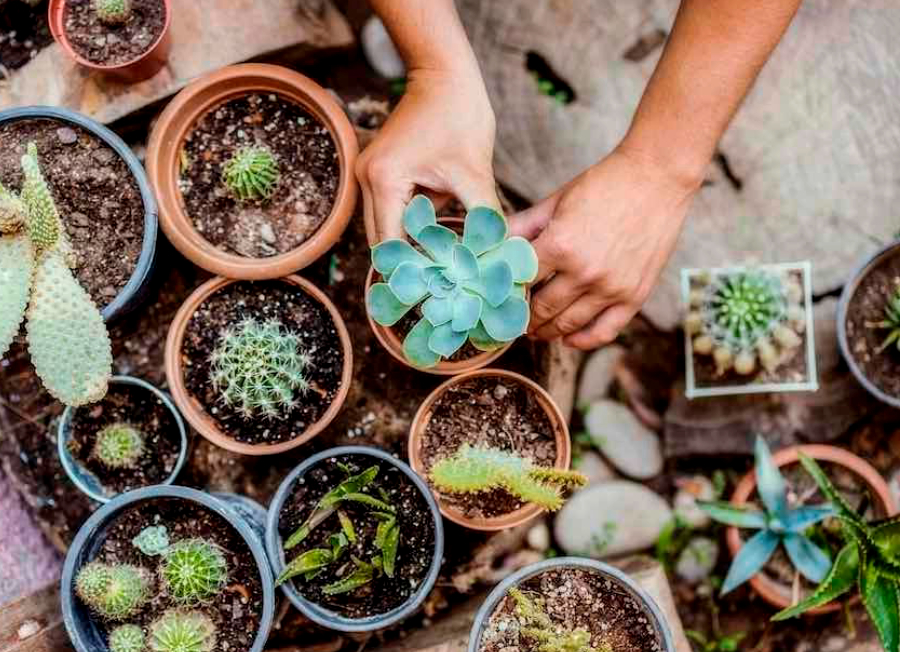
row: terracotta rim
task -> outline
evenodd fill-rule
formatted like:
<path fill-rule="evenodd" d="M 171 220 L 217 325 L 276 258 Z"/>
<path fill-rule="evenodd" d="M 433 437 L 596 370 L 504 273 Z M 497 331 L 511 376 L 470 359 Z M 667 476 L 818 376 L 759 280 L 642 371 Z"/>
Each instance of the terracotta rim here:
<path fill-rule="evenodd" d="M 219 277 L 212 278 L 193 291 L 179 309 L 168 330 L 165 348 L 165 370 L 168 383 L 175 403 L 191 426 L 205 438 L 217 446 L 236 453 L 259 456 L 277 454 L 299 447 L 320 433 L 335 417 L 341 409 L 350 389 L 353 365 L 351 340 L 344 321 L 331 301 L 325 294 L 309 281 L 296 275 L 292 275 L 278 279 L 296 286 L 323 305 L 329 313 L 335 325 L 343 350 L 344 357 L 340 384 L 337 395 L 325 413 L 300 436 L 290 440 L 273 444 L 249 444 L 240 442 L 222 432 L 208 415 L 203 405 L 187 391 L 184 382 L 182 352 L 182 345 L 187 324 L 190 318 L 207 298 L 224 287 L 240 281 Z"/>
<path fill-rule="evenodd" d="M 889 488 L 880 474 L 868 463 L 859 457 L 838 447 L 826 445 L 802 445 L 785 448 L 773 454 L 774 463 L 779 467 L 791 465 L 799 462 L 799 453 L 803 453 L 811 458 L 845 467 L 865 482 L 887 516 L 895 515 L 896 510 Z M 780 583 L 773 580 L 764 573 L 760 572 L 749 580 L 752 587 L 764 600 L 780 610 L 792 605 L 790 590 Z M 735 489 L 731 502 L 734 506 L 742 506 L 746 504 L 756 488 L 755 472 L 751 471 L 741 479 Z M 730 552 L 733 558 L 743 545 L 738 528 L 728 527 L 726 531 L 726 541 Z M 807 615 L 818 615 L 835 612 L 843 607 L 839 600 L 808 611 Z M 854 596 L 852 600 L 857 601 L 859 596 Z"/>
<path fill-rule="evenodd" d="M 146 169 L 158 199 L 161 225 L 168 238 L 183 255 L 202 268 L 228 278 L 251 280 L 280 278 L 304 268 L 322 255 L 341 237 L 355 209 L 358 190 L 354 174 L 358 145 L 355 133 L 342 109 L 326 90 L 304 75 L 283 67 L 266 64 L 241 64 L 223 68 L 199 79 L 182 90 L 168 105 L 153 128 L 147 147 Z M 184 211 L 181 192 L 178 185 L 180 152 L 184 140 L 198 119 L 223 103 L 250 93 L 275 93 L 302 106 L 313 114 L 328 130 L 335 144 L 340 164 L 338 188 L 331 213 L 307 240 L 289 252 L 265 258 L 244 257 L 221 250 L 210 243 L 194 228 L 193 221 Z"/>
<path fill-rule="evenodd" d="M 546 510 L 536 505 L 530 503 L 508 514 L 490 518 L 470 518 L 444 502 L 441 497 L 428 483 L 426 470 L 419 452 L 431 415 L 432 405 L 450 388 L 473 378 L 488 377 L 496 377 L 508 379 L 524 385 L 532 391 L 551 422 L 553 428 L 556 447 L 556 459 L 553 467 L 560 469 L 568 469 L 571 461 L 571 445 L 567 422 L 556 403 L 547 391 L 530 379 L 517 373 L 500 369 L 492 368 L 469 371 L 446 381 L 436 388 L 423 402 L 417 411 L 413 419 L 408 440 L 408 455 L 410 466 L 430 487 L 442 514 L 451 521 L 470 529 L 485 531 L 499 531 L 520 525 L 536 517 Z"/>

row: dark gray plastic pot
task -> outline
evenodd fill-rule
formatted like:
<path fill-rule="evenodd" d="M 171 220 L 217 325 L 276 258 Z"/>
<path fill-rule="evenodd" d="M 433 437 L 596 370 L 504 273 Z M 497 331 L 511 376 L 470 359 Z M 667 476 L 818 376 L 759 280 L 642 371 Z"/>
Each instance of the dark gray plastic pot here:
<path fill-rule="evenodd" d="M 362 632 L 382 629 L 398 622 L 414 613 L 428 595 L 438 576 L 443 558 L 444 536 L 440 512 L 429 488 L 408 465 L 382 450 L 365 446 L 343 446 L 325 450 L 307 459 L 297 467 L 284 479 L 269 506 L 265 534 L 266 548 L 275 578 L 283 571 L 286 565 L 282 538 L 279 533 L 280 512 L 296 481 L 321 461 L 330 458 L 346 455 L 365 455 L 385 461 L 401 470 L 419 490 L 427 502 L 432 515 L 435 531 L 435 543 L 431 565 L 425 578 L 413 596 L 404 604 L 388 612 L 361 619 L 353 619 L 342 616 L 302 597 L 290 581 L 280 586 L 294 606 L 305 616 L 318 624 L 330 629 L 346 632 Z"/>
<path fill-rule="evenodd" d="M 125 161 L 140 191 L 144 209 L 144 224 L 142 250 L 131 277 L 116 297 L 101 310 L 104 319 L 109 322 L 119 318 L 132 311 L 146 299 L 150 291 L 152 277 L 156 264 L 156 249 L 158 226 L 158 211 L 156 201 L 143 167 L 129 147 L 110 129 L 79 113 L 63 108 L 44 106 L 30 106 L 0 111 L 0 124 L 16 120 L 49 119 L 68 123 L 82 128 L 101 140 Z"/>
<path fill-rule="evenodd" d="M 67 405 L 59 421 L 57 432 L 59 458 L 66 473 L 78 489 L 94 500 L 103 503 L 107 502 L 117 494 L 109 494 L 98 478 L 71 455 L 68 446 L 72 436 L 71 421 L 75 410 L 91 409 L 91 405 L 75 408 Z M 122 384 L 135 386 L 152 393 L 166 406 L 173 416 L 178 427 L 181 444 L 179 456 L 171 473 L 162 485 L 172 484 L 185 463 L 188 450 L 188 436 L 181 415 L 171 398 L 167 393 L 140 379 L 128 376 L 114 376 L 110 379 L 109 384 Z"/>
<path fill-rule="evenodd" d="M 186 487 L 157 485 L 134 490 L 120 495 L 98 509 L 80 528 L 67 552 L 63 569 L 60 594 L 64 623 L 73 646 L 79 652 L 108 652 L 108 647 L 93 617 L 88 610 L 76 597 L 74 591 L 75 576 L 80 568 L 95 557 L 103 544 L 108 530 L 121 510 L 140 502 L 171 498 L 183 499 L 200 504 L 225 518 L 238 532 L 248 545 L 260 574 L 263 597 L 263 606 L 259 629 L 248 652 L 262 652 L 267 639 L 274 615 L 274 582 L 261 540 L 252 525 L 246 521 L 241 509 L 249 499 L 229 494 L 219 494 L 217 498 L 207 493 Z"/>
<path fill-rule="evenodd" d="M 880 389 L 862 372 L 850 350 L 846 327 L 846 323 L 850 302 L 860 283 L 872 270 L 888 259 L 900 255 L 900 242 L 894 242 L 882 248 L 858 267 L 843 288 L 838 305 L 836 323 L 840 351 L 843 358 L 858 382 L 872 395 L 881 401 L 895 408 L 900 408 L 900 397 L 891 396 Z"/>
<path fill-rule="evenodd" d="M 477 612 L 469 637 L 468 652 L 479 652 L 481 645 L 481 638 L 490 618 L 499 603 L 509 590 L 534 576 L 556 568 L 576 567 L 595 572 L 611 580 L 620 586 L 623 590 L 644 607 L 648 620 L 656 631 L 662 652 L 676 652 L 672 634 L 662 612 L 654 600 L 628 576 L 621 571 L 607 564 L 591 559 L 576 557 L 561 557 L 546 560 L 526 566 L 506 578 L 493 589 Z"/>

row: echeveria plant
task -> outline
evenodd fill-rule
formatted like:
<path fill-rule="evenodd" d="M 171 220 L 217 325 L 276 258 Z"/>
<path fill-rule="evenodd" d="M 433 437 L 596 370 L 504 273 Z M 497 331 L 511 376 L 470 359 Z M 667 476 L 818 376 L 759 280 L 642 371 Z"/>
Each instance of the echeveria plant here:
<path fill-rule="evenodd" d="M 383 326 L 393 326 L 411 310 L 419 306 L 421 318 L 409 332 L 403 343 L 403 351 L 408 361 L 416 367 L 427 368 L 452 355 L 468 340 L 479 350 L 491 352 L 525 333 L 529 318 L 529 306 L 526 300 L 526 285 L 535 279 L 538 269 L 537 256 L 531 244 L 522 237 L 508 237 L 507 219 L 489 207 L 475 207 L 466 214 L 462 238 L 451 229 L 437 223 L 434 206 L 427 197 L 417 194 L 406 207 L 403 217 L 404 230 L 419 248 L 402 239 L 391 239 L 380 243 L 372 249 L 372 265 L 385 281 L 371 285 L 367 297 L 367 308 L 374 321 Z"/>
<path fill-rule="evenodd" d="M 817 583 L 823 581 L 831 565 L 831 560 L 828 554 L 813 543 L 805 534 L 810 527 L 835 514 L 834 508 L 829 505 L 791 507 L 788 502 L 786 482 L 772 458 L 769 448 L 761 437 L 757 437 L 755 448 L 755 468 L 758 494 L 763 505 L 762 510 L 738 507 L 726 502 L 697 502 L 714 520 L 740 528 L 759 530 L 756 534 L 746 541 L 734 559 L 722 586 L 722 595 L 726 594 L 759 572 L 781 543 L 784 547 L 794 567 L 811 582 Z"/>

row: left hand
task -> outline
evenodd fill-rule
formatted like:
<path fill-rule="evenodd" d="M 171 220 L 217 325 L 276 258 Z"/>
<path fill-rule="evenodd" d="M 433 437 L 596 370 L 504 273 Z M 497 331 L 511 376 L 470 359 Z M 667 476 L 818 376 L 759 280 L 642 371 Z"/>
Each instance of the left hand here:
<path fill-rule="evenodd" d="M 700 178 L 681 177 L 640 153 L 621 146 L 552 195 L 530 208 L 510 217 L 511 233 L 529 238 L 537 251 L 540 267 L 537 282 L 546 281 L 532 296 L 529 335 L 549 341 L 564 336 L 564 343 L 582 349 L 592 349 L 612 341 L 638 311 L 654 285 L 675 245 L 690 202 L 700 184 Z"/>

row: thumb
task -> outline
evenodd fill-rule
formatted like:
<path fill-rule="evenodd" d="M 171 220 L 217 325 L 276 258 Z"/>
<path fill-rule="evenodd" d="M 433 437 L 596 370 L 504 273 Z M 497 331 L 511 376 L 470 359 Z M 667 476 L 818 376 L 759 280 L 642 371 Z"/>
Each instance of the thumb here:
<path fill-rule="evenodd" d="M 555 193 L 535 204 L 529 208 L 509 216 L 510 230 L 510 236 L 520 236 L 530 240 L 537 238 L 550 221 L 558 203 L 559 195 Z"/>

